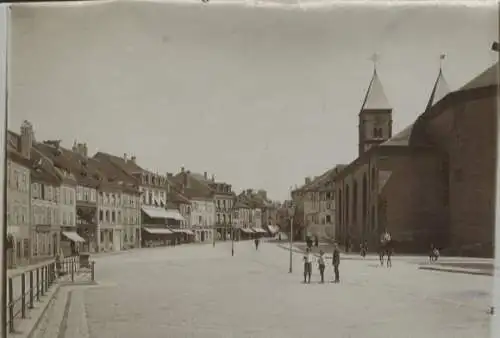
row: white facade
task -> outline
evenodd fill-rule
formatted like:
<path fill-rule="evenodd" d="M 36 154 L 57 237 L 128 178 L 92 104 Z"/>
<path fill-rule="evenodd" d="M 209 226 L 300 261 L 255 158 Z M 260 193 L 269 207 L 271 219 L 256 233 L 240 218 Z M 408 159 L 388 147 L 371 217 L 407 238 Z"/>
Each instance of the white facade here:
<path fill-rule="evenodd" d="M 315 191 L 306 193 L 303 203 L 304 203 L 304 214 L 308 235 L 317 236 L 320 238 L 335 238 L 335 208 L 334 191 Z"/>
<path fill-rule="evenodd" d="M 30 215 L 30 169 L 14 162 L 8 159 L 7 164 L 7 233 L 13 236 L 14 243 L 13 254 L 10 261 L 14 264 L 21 264 L 27 262 L 30 256 L 30 226 L 31 222 Z"/>
<path fill-rule="evenodd" d="M 262 210 L 259 208 L 254 208 L 250 210 L 250 221 L 251 227 L 256 228 L 262 228 Z"/>
<path fill-rule="evenodd" d="M 37 182 L 32 182 L 31 187 L 31 219 L 33 227 L 32 232 L 32 257 L 36 259 L 53 256 L 55 253 L 55 247 L 58 241 L 57 236 L 58 230 L 54 233 L 54 229 L 59 229 L 61 222 L 61 212 L 59 207 L 60 193 L 60 186 Z M 48 227 L 48 229 L 42 230 L 37 227 Z"/>
<path fill-rule="evenodd" d="M 141 186 L 140 191 L 142 195 L 142 205 L 153 206 L 164 207 L 166 206 L 168 189 L 167 187 L 163 188 L 157 188 L 146 186 Z"/>
<path fill-rule="evenodd" d="M 101 236 L 101 240 L 100 251 L 120 251 L 126 248 L 136 245 L 137 237 L 137 230 L 140 225 L 140 208 L 138 196 L 131 193 L 117 192 L 109 192 L 99 191 L 98 207 L 99 221 Z"/>
<path fill-rule="evenodd" d="M 59 210 L 60 214 L 60 225 L 66 227 L 76 227 L 76 191 L 75 186 L 63 184 L 60 188 Z"/>
<path fill-rule="evenodd" d="M 190 221 L 191 227 L 195 234 L 195 241 L 203 241 L 212 240 L 213 232 L 213 227 L 215 223 L 215 207 L 213 199 L 191 199 L 191 210 Z"/>
<path fill-rule="evenodd" d="M 122 193 L 122 202 L 121 206 L 123 211 L 122 213 L 123 217 L 121 221 L 123 225 L 123 241 L 125 248 L 139 247 L 140 243 L 141 211 L 141 200 L 139 194 L 127 193 Z"/>
<path fill-rule="evenodd" d="M 251 209 L 244 207 L 240 207 L 235 210 L 236 212 L 234 218 L 235 224 L 237 228 L 250 228 L 253 226 L 252 225 L 250 221 Z"/>

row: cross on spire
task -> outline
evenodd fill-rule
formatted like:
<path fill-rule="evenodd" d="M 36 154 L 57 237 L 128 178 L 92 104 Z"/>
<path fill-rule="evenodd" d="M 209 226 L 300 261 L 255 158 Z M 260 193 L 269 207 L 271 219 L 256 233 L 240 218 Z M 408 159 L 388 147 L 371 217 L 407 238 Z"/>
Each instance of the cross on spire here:
<path fill-rule="evenodd" d="M 441 54 L 440 57 L 440 65 L 439 67 L 441 72 L 442 68 L 443 62 L 445 60 L 446 56 L 445 54 Z"/>

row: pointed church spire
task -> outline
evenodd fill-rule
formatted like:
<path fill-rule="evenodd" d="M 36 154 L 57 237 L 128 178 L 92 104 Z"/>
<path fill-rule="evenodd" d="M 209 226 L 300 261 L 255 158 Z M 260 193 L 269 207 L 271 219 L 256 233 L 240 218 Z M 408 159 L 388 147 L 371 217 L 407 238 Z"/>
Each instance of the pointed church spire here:
<path fill-rule="evenodd" d="M 445 58 L 445 54 L 440 54 L 440 63 L 439 72 L 431 93 L 428 103 L 426 107 L 426 111 L 447 95 L 450 91 L 447 83 L 443 75 L 442 70 L 442 65 Z"/>
<path fill-rule="evenodd" d="M 382 85 L 377 73 L 377 67 L 378 55 L 374 54 L 371 58 L 374 66 L 372 78 L 365 96 L 361 110 L 378 110 L 393 109 L 389 104 Z"/>

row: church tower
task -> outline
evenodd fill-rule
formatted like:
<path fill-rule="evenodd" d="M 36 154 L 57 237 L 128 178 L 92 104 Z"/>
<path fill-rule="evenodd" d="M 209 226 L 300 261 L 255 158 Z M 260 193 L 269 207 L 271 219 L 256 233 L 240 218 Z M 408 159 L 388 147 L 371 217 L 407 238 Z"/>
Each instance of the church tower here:
<path fill-rule="evenodd" d="M 366 151 L 375 145 L 382 143 L 392 137 L 392 108 L 389 104 L 382 85 L 378 76 L 375 65 L 372 77 L 363 102 L 359 115 L 359 133 L 358 131 L 359 145 L 358 156 L 360 156 Z"/>

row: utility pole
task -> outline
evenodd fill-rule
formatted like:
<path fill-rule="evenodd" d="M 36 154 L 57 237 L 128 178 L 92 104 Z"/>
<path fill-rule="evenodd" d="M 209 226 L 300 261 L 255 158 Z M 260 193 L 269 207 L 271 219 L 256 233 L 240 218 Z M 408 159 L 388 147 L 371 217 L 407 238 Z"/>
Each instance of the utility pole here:
<path fill-rule="evenodd" d="M 292 273 L 293 269 L 293 237 L 294 231 L 293 233 L 294 214 L 295 210 L 293 204 L 290 208 L 289 212 L 290 218 L 290 229 L 289 248 L 289 273 Z"/>

